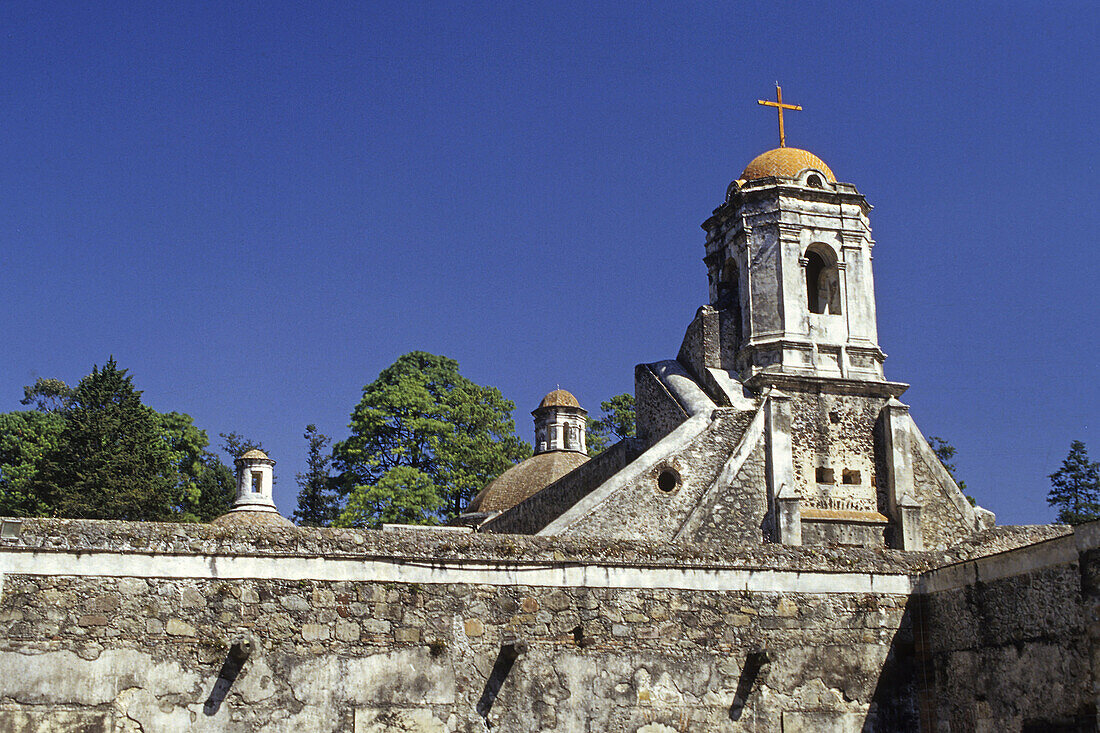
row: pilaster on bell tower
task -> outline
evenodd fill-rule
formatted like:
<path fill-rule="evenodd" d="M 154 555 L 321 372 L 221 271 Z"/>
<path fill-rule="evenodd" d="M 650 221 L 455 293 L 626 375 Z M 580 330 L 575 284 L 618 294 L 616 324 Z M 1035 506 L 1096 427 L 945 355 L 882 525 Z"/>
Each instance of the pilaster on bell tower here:
<path fill-rule="evenodd" d="M 873 244 L 868 216 L 871 207 L 854 185 L 838 182 L 829 167 L 813 153 L 795 148 L 782 147 L 760 154 L 728 188 L 726 200 L 702 226 L 707 233 L 706 252 L 711 305 L 719 314 L 722 367 L 744 381 L 761 372 L 882 381 L 884 355 L 878 346 L 871 255 Z"/>

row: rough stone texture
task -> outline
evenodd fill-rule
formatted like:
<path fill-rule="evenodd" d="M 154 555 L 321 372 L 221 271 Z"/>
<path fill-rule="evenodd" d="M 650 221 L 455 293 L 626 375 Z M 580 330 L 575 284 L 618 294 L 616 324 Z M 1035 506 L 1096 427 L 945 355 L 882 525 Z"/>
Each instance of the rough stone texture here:
<path fill-rule="evenodd" d="M 710 730 L 998 730 L 1062 730 L 1089 713 L 1096 612 L 1100 604 L 1100 523 L 1068 533 L 1065 527 L 995 528 L 943 553 L 706 543 L 680 544 L 400 531 L 290 529 L 251 534 L 206 526 L 28 519 L 19 538 L 0 540 L 0 568 L 10 567 L 14 553 L 79 553 L 83 566 L 140 551 L 171 564 L 144 562 L 150 576 L 4 574 L 0 610 L 0 729 L 19 731 L 484 731 L 486 720 L 499 730 L 613 731 Z M 277 567 L 303 556 L 389 561 L 397 568 L 419 565 L 588 566 L 605 573 L 639 572 L 637 584 L 611 587 L 344 580 L 285 579 Z M 653 587 L 656 570 L 746 568 L 764 579 L 778 573 L 821 579 L 821 592 Z M 266 559 L 276 563 L 270 578 L 165 577 L 162 570 L 186 556 Z M 844 579 L 854 573 L 913 578 L 925 594 L 844 591 Z M 254 650 L 242 664 L 234 661 L 233 643 L 251 638 Z"/>
<path fill-rule="evenodd" d="M 484 719 L 503 730 L 630 731 L 655 723 L 691 730 L 730 726 L 731 709 L 761 730 L 777 730 L 785 710 L 833 711 L 863 719 L 877 720 L 917 720 L 911 676 L 904 672 L 888 696 L 879 684 L 883 669 L 912 655 L 906 597 L 837 594 L 782 597 L 777 593 L 699 592 L 652 589 L 558 589 L 541 587 L 414 586 L 398 583 L 156 580 L 144 593 L 127 596 L 108 626 L 83 627 L 75 611 L 87 597 L 118 591 L 118 579 L 10 576 L 0 609 L 23 608 L 23 618 L 1 622 L 0 668 L 20 673 L 0 676 L 0 694 L 10 715 L 44 718 L 65 705 L 86 716 L 118 716 L 102 730 L 332 731 L 337 730 L 484 730 Z M 259 645 L 230 684 L 223 680 L 232 637 L 249 633 Z M 333 615 L 308 607 L 288 612 L 276 599 L 309 596 L 320 589 L 334 593 L 338 604 Z M 736 700 L 749 652 L 766 646 L 773 658 L 758 674 L 746 702 Z M 488 680 L 501 671 L 501 647 L 519 638 L 528 646 L 502 678 L 498 696 L 487 706 Z M 172 623 L 178 613 L 198 633 L 188 638 L 144 633 L 149 617 Z M 189 590 L 202 594 L 207 604 L 182 613 L 172 600 Z M 361 628 L 355 639 L 337 632 L 348 623 Z M 479 616 L 480 633 L 468 634 L 470 616 Z M 54 720 L 54 730 L 81 730 Z M 384 633 L 368 621 L 392 623 Z"/>
<path fill-rule="evenodd" d="M 714 410 L 713 419 L 704 431 L 682 450 L 667 456 L 622 490 L 614 493 L 605 501 L 567 529 L 566 534 L 669 541 L 674 538 L 707 491 L 713 485 L 754 415 L 728 408 Z M 766 494 L 760 490 L 764 485 L 761 481 L 756 487 L 756 497 L 746 497 L 739 491 L 726 497 L 731 501 L 744 500 L 742 507 L 750 513 L 734 517 L 736 522 L 716 529 L 725 538 L 761 542 L 760 524 L 766 511 Z M 678 478 L 678 484 L 670 491 L 659 489 L 658 476 L 665 471 L 673 471 Z M 712 534 L 715 530 L 712 516 L 710 525 Z"/>
<path fill-rule="evenodd" d="M 635 367 L 636 435 L 648 447 L 654 444 L 684 422 L 688 416 L 687 412 L 646 365 L 639 365 Z"/>
<path fill-rule="evenodd" d="M 928 730 L 1025 731 L 1093 731 L 1097 729 L 1095 684 L 1098 647 L 1097 592 L 1100 569 L 1095 538 L 1070 535 L 934 571 L 924 576 L 929 591 L 920 599 L 915 616 L 920 642 L 923 685 L 921 703 Z"/>
<path fill-rule="evenodd" d="M 969 535 L 973 534 L 974 528 L 966 524 L 960 512 L 952 502 L 946 500 L 945 493 L 950 490 L 958 491 L 957 486 L 943 486 L 923 455 L 916 451 L 913 451 L 915 500 L 921 505 L 921 531 L 926 549 L 941 549 L 965 540 Z"/>
<path fill-rule="evenodd" d="M 875 425 L 886 398 L 832 393 L 827 385 L 821 385 L 817 392 L 787 392 L 791 398 L 793 463 L 798 492 L 803 498 L 802 506 L 828 510 L 885 511 L 886 507 L 880 501 L 877 488 Z M 833 475 L 831 483 L 817 483 L 816 469 L 820 467 L 831 470 Z M 860 477 L 858 484 L 843 483 L 845 471 L 857 471 Z"/>
<path fill-rule="evenodd" d="M 286 527 L 293 526 L 292 522 L 284 517 L 276 511 L 231 511 L 213 520 L 212 524 L 225 527 Z"/>
<path fill-rule="evenodd" d="M 594 489 L 620 470 L 640 453 L 641 440 L 624 439 L 593 458 L 586 461 L 570 472 L 526 500 L 514 506 L 488 522 L 482 527 L 482 531 L 502 533 L 534 534 Z"/>
<path fill-rule="evenodd" d="M 634 566 L 757 568 L 828 572 L 858 566 L 867 572 L 909 574 L 938 566 L 941 554 L 847 548 L 798 548 L 772 544 L 756 545 L 719 541 L 675 544 L 636 540 L 589 537 L 503 535 L 410 529 L 378 530 L 293 527 L 258 530 L 229 530 L 209 525 L 96 520 L 22 519 L 22 530 L 18 538 L 0 538 L 0 558 L 4 552 L 105 551 L 122 554 L 149 553 L 174 556 L 295 558 L 300 557 L 344 558 L 363 561 L 378 556 L 396 561 L 435 562 L 581 563 Z M 119 580 L 137 592 L 156 581 L 136 577 Z M 967 545 L 968 557 L 984 555 L 982 543 Z M 303 596 L 288 596 L 286 604 L 310 603 Z M 1000 545 L 992 545 L 988 552 L 997 552 Z"/>
<path fill-rule="evenodd" d="M 572 451 L 556 450 L 537 454 L 508 469 L 479 492 L 466 508 L 466 512 L 498 512 L 507 510 L 558 480 L 588 461 L 589 457 L 584 453 Z"/>
<path fill-rule="evenodd" d="M 1058 538 L 1072 535 L 1074 530 L 1069 525 L 1060 524 L 1030 525 L 993 527 L 972 535 L 942 552 L 945 564 L 955 563 L 1001 553 Z"/>
<path fill-rule="evenodd" d="M 682 540 L 696 542 L 709 542 L 733 540 L 750 543 L 756 543 L 770 531 L 769 522 L 765 520 L 768 513 L 767 495 L 759 489 L 765 485 L 765 457 L 762 441 L 754 448 L 736 476 L 728 484 L 719 486 L 718 490 L 706 497 L 699 507 L 700 524 L 681 535 Z M 751 419 L 752 415 L 748 413 L 745 418 Z"/>

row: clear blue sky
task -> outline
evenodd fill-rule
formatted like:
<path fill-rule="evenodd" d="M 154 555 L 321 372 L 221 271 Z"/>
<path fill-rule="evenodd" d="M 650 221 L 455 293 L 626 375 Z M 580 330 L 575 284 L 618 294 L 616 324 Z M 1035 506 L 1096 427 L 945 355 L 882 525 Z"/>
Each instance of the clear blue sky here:
<path fill-rule="evenodd" d="M 417 348 L 456 357 L 466 375 L 516 401 L 519 435 L 531 440 L 530 409 L 559 383 L 594 411 L 602 398 L 633 389 L 633 365 L 674 356 L 695 309 L 706 300 L 702 223 L 749 160 L 777 143 L 775 113 L 756 106 L 781 81 L 786 99 L 806 109 L 788 116 L 788 143 L 815 152 L 872 202 L 879 329 L 889 378 L 913 384 L 904 398 L 924 433 L 949 437 L 971 492 L 1004 523 L 1048 521 L 1047 479 L 1076 438 L 1100 458 L 1097 295 L 1100 278 L 1097 136 L 1100 7 L 1095 3 L 456 3 L 61 3 L 38 1 L 0 4 L 0 325 L 0 410 L 20 409 L 22 386 L 43 375 L 74 382 L 113 353 L 155 409 L 186 411 L 208 432 L 236 431 L 262 440 L 278 463 L 277 502 L 292 513 L 308 422 L 341 439 L 361 389 L 400 354 Z"/>

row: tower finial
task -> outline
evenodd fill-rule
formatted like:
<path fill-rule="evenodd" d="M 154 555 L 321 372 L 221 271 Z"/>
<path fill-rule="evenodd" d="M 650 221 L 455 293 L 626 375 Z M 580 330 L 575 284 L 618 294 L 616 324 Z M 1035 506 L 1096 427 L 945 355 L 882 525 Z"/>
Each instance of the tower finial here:
<path fill-rule="evenodd" d="M 782 98 L 781 88 L 776 81 L 776 88 L 777 100 L 773 102 L 769 100 L 758 100 L 759 105 L 776 107 L 778 112 L 778 116 L 780 139 L 780 147 L 785 147 L 785 134 L 783 114 L 784 109 L 801 111 L 802 107 L 798 105 L 784 104 Z"/>

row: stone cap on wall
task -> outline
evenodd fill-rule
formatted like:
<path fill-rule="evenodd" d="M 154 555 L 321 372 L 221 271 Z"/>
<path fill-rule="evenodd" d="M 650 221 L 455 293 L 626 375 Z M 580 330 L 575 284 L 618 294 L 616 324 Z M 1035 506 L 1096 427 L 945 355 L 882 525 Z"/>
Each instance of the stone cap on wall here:
<path fill-rule="evenodd" d="M 97 551 L 187 555 L 387 558 L 458 563 L 482 563 L 651 566 L 721 568 L 849 573 L 915 574 L 959 560 L 991 554 L 1069 533 L 1066 526 L 996 527 L 944 552 L 904 552 L 895 550 L 836 547 L 796 547 L 771 544 L 752 546 L 715 543 L 660 543 L 580 537 L 551 537 L 393 529 L 386 530 L 289 527 L 219 527 L 210 525 L 37 518 L 5 521 L 6 526 L 18 524 L 17 530 L 0 538 L 0 553 L 23 551 Z"/>

